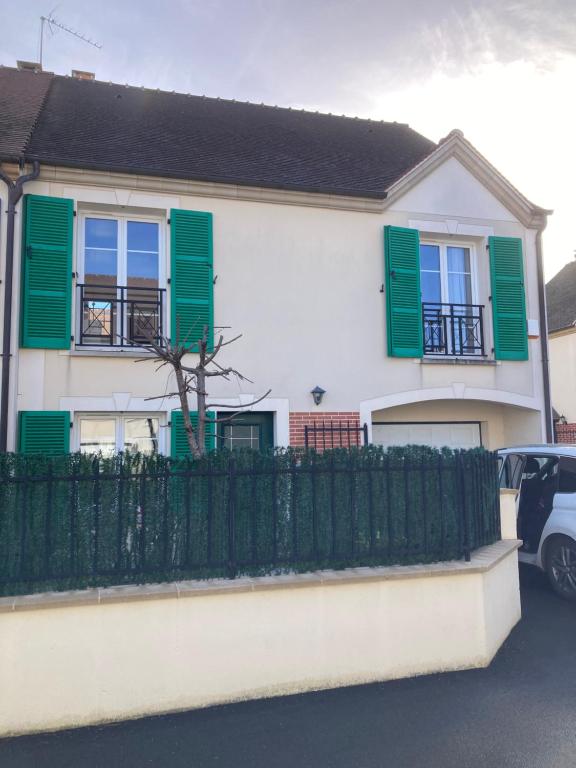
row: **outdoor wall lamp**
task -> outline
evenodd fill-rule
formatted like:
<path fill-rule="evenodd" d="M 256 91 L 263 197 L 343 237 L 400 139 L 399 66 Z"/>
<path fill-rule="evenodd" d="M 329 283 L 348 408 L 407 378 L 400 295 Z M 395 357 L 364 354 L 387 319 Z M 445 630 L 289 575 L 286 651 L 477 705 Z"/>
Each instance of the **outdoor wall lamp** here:
<path fill-rule="evenodd" d="M 325 390 L 317 385 L 311 392 L 315 405 L 320 405 L 324 394 L 325 394 Z"/>

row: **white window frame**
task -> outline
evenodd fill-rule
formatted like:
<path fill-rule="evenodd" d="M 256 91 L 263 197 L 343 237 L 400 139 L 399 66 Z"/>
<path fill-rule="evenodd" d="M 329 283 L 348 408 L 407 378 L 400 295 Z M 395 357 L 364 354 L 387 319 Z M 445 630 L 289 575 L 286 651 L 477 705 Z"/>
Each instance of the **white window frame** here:
<path fill-rule="evenodd" d="M 478 296 L 478 288 L 477 257 L 475 245 L 471 243 L 453 240 L 447 241 L 443 241 L 428 239 L 424 239 L 420 241 L 420 246 L 434 246 L 439 248 L 440 262 L 441 303 L 446 304 L 455 303 L 448 300 L 448 263 L 447 253 L 448 247 L 466 248 L 470 254 L 471 296 L 471 305 L 479 305 Z"/>
<path fill-rule="evenodd" d="M 79 212 L 79 225 L 77 229 L 76 280 L 76 285 L 85 283 L 85 229 L 86 219 L 95 218 L 113 220 L 119 222 L 118 231 L 118 241 L 117 286 L 126 286 L 127 280 L 127 221 L 138 221 L 157 224 L 159 236 L 158 243 L 158 289 L 168 289 L 168 272 L 166 256 L 166 218 L 158 215 L 149 215 L 142 213 L 104 211 L 86 208 Z M 81 308 L 76 290 L 74 299 L 75 307 L 75 319 L 77 332 L 74 336 L 76 345 L 80 339 L 80 334 L 82 325 Z M 162 324 L 164 335 L 167 335 L 167 322 L 169 315 L 168 298 L 168 290 L 164 294 Z M 102 349 L 121 352 L 132 345 L 122 345 L 114 346 L 103 344 L 99 346 L 93 344 L 92 349 Z"/>
<path fill-rule="evenodd" d="M 116 452 L 124 451 L 125 429 L 125 421 L 128 419 L 136 419 L 157 418 L 159 423 L 158 438 L 158 453 L 166 455 L 169 442 L 167 434 L 167 414 L 164 412 L 140 412 L 124 411 L 120 413 L 116 412 L 75 412 L 74 416 L 72 442 L 74 451 L 80 451 L 80 444 L 81 440 L 80 431 L 80 420 L 87 420 L 99 421 L 104 420 L 115 420 L 115 436 Z"/>

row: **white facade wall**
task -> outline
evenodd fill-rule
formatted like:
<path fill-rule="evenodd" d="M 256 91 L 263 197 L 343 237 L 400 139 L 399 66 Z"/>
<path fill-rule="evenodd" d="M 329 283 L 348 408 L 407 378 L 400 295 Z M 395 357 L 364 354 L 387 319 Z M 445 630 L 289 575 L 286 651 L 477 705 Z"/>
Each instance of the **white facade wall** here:
<path fill-rule="evenodd" d="M 384 283 L 383 228 L 386 224 L 418 227 L 424 240 L 465 243 L 474 249 L 477 266 L 477 302 L 485 305 L 486 346 L 489 354 L 492 346 L 489 268 L 486 246 L 489 234 L 522 237 L 525 261 L 527 315 L 538 326 L 538 303 L 534 229 L 527 229 L 453 157 L 386 209 L 370 201 L 352 203 L 349 210 L 319 206 L 311 196 L 276 193 L 277 202 L 268 202 L 265 190 L 254 201 L 217 195 L 217 185 L 206 185 L 205 194 L 183 194 L 171 182 L 148 180 L 144 191 L 137 177 L 62 172 L 67 181 L 39 180 L 26 185 L 26 192 L 72 198 L 78 211 L 93 210 L 150 213 L 167 219 L 170 207 L 213 212 L 214 222 L 215 325 L 231 327 L 230 333 L 242 333 L 242 340 L 227 348 L 221 358 L 255 382 L 241 385 L 214 380 L 213 394 L 219 399 L 257 396 L 271 388 L 277 424 L 276 443 L 286 442 L 287 424 L 283 421 L 289 411 L 360 411 L 360 420 L 370 422 L 372 413 L 418 402 L 459 401 L 459 410 L 470 419 L 490 421 L 491 447 L 516 441 L 516 430 L 528 431 L 530 440 L 542 439 L 542 380 L 540 342 L 535 337 L 529 341 L 529 361 L 469 365 L 437 364 L 387 357 Z M 11 434 L 14 441 L 16 411 L 38 409 L 84 411 L 95 405 L 121 401 L 127 410 L 169 411 L 178 404 L 167 400 L 143 407 L 144 398 L 171 389 L 165 373 L 155 373 L 153 364 L 137 363 L 129 353 L 94 353 L 26 349 L 18 352 Z M 316 410 L 309 392 L 317 383 L 327 391 L 321 406 Z M 166 224 L 166 249 L 169 253 L 169 232 Z M 494 404 L 478 409 L 477 402 Z"/>

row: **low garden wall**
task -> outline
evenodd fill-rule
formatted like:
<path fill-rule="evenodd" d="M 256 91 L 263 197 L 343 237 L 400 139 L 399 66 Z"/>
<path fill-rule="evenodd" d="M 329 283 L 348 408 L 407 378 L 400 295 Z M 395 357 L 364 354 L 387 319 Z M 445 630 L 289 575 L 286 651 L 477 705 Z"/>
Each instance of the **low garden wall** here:
<path fill-rule="evenodd" d="M 457 452 L 417 448 L 383 450 L 371 447 L 322 453 L 287 451 L 273 455 L 217 453 L 195 462 L 143 457 L 30 456 L 0 455 L 0 735 L 73 727 L 238 700 L 487 665 L 520 616 L 513 497 L 500 506 L 496 455 L 481 450 Z"/>
<path fill-rule="evenodd" d="M 120 587 L 1 598 L 0 606 L 0 735 L 78 726 L 233 701 L 487 665 L 520 616 L 516 540 L 498 542 L 473 552 L 471 560 L 423 565 L 365 568 L 236 579 Z"/>

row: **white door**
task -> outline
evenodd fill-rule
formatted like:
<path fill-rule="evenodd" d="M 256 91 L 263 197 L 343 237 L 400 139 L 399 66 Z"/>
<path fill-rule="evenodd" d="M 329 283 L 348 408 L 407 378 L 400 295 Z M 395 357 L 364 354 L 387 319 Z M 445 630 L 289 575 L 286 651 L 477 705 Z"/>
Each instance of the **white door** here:
<path fill-rule="evenodd" d="M 453 422 L 455 423 L 441 422 L 415 423 L 404 422 L 400 423 L 372 424 L 372 443 L 386 447 L 408 445 L 425 445 L 437 448 L 447 447 L 462 449 L 481 447 L 480 423 Z"/>

